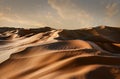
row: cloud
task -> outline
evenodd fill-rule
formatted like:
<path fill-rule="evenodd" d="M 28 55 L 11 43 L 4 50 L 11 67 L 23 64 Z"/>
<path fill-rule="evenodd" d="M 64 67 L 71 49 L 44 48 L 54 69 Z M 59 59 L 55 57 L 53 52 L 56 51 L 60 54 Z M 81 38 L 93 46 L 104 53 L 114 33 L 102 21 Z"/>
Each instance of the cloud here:
<path fill-rule="evenodd" d="M 13 17 L 13 14 L 12 16 L 8 16 L 4 14 L 0 13 L 0 18 L 1 16 L 0 21 L 1 21 L 0 24 L 6 26 L 22 26 L 20 27 L 24 26 L 22 27 L 27 26 L 46 26 L 46 24 L 34 21 L 28 20 L 26 20 L 22 18 L 18 18 L 20 16 L 15 16 Z M 15 17 L 17 18 L 13 18 Z"/>
<path fill-rule="evenodd" d="M 85 10 L 80 8 L 81 7 L 74 4 L 74 0 L 48 0 L 48 2 L 51 6 L 54 10 L 55 9 L 62 18 L 68 18 L 72 17 L 70 18 L 77 17 L 75 16 L 87 18 L 89 17 L 90 19 L 90 16 Z M 71 16 L 69 17 L 66 16 Z"/>
<path fill-rule="evenodd" d="M 52 8 L 56 10 L 58 14 L 63 20 L 72 21 L 76 23 L 77 26 L 77 24 L 83 26 L 88 26 L 89 25 L 90 26 L 91 25 L 91 21 L 93 21 L 93 17 L 86 11 L 82 8 L 81 7 L 80 5 L 76 5 L 74 1 L 75 0 L 48 0 L 48 4 L 50 4 Z"/>
<path fill-rule="evenodd" d="M 46 24 L 44 23 L 40 23 L 42 22 L 31 20 L 33 19 L 26 18 L 22 16 L 22 18 L 19 14 L 13 13 L 11 12 L 11 8 L 9 7 L 3 7 L 5 8 L 0 8 L 0 26 L 19 26 L 23 27 L 30 26 L 46 26 Z"/>
<path fill-rule="evenodd" d="M 118 4 L 116 3 L 109 3 L 106 7 L 106 13 L 108 17 L 112 17 L 116 15 L 119 11 L 118 8 Z"/>

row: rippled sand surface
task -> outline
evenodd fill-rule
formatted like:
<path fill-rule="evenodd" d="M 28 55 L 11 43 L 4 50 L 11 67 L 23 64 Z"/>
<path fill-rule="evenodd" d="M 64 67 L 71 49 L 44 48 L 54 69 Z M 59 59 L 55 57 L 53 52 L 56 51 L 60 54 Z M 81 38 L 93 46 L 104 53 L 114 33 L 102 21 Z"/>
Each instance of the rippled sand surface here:
<path fill-rule="evenodd" d="M 120 79 L 120 28 L 114 27 L 102 26 L 97 27 L 84 29 L 72 30 L 59 29 L 55 29 L 48 27 L 33 29 L 13 28 L 0 28 L 0 79 Z"/>

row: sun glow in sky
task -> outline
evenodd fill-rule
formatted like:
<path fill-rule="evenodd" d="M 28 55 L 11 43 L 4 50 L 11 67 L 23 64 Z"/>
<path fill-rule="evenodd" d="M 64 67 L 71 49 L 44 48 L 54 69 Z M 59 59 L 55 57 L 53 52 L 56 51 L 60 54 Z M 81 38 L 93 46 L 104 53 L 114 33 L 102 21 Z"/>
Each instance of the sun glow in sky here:
<path fill-rule="evenodd" d="M 0 26 L 5 26 L 24 27 L 36 27 L 49 26 L 55 28 L 62 28 L 73 29 L 77 29 L 86 27 L 90 27 L 95 26 L 104 25 L 116 27 L 120 27 L 120 21 L 119 23 L 120 17 L 120 0 L 0 0 Z"/>

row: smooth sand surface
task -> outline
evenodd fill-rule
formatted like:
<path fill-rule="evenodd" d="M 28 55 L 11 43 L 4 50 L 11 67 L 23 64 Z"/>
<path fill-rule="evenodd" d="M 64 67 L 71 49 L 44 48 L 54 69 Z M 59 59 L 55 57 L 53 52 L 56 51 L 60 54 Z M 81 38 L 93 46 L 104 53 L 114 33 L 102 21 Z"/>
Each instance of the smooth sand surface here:
<path fill-rule="evenodd" d="M 87 29 L 69 30 L 55 29 L 47 27 L 35 29 L 12 28 L 0 28 L 0 79 L 120 79 L 120 28 L 114 27 L 102 26 L 98 27 Z"/>

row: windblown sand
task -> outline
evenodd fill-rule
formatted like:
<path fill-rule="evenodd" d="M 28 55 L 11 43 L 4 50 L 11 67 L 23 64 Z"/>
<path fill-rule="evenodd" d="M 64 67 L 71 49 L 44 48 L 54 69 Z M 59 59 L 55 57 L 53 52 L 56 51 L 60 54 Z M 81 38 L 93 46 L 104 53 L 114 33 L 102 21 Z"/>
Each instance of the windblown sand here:
<path fill-rule="evenodd" d="M 96 27 L 88 29 L 68 30 L 62 29 L 55 29 L 47 27 L 43 28 L 33 29 L 13 28 L 0 28 L 0 79 L 120 79 L 120 28 L 114 27 L 102 26 L 98 26 L 100 27 Z"/>

